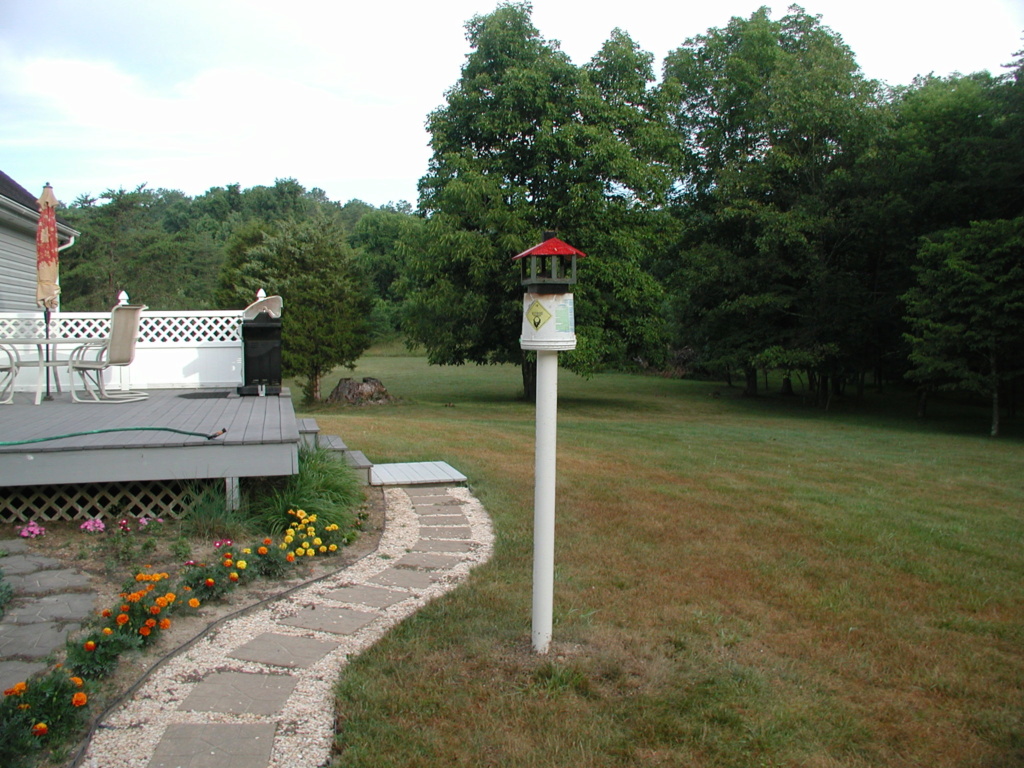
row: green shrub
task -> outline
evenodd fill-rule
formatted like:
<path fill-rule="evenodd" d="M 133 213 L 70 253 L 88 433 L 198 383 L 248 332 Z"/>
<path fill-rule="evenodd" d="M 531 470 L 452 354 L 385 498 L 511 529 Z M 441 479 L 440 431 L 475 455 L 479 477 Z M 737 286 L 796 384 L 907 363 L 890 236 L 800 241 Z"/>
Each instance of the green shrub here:
<path fill-rule="evenodd" d="M 365 494 L 353 470 L 325 449 L 302 447 L 299 452 L 299 473 L 287 478 L 282 486 L 262 485 L 255 490 L 250 501 L 252 513 L 260 528 L 276 535 L 286 530 L 294 522 L 287 512 L 301 510 L 318 518 L 320 526 L 336 525 L 345 532 L 357 528 L 356 509 L 365 501 Z"/>

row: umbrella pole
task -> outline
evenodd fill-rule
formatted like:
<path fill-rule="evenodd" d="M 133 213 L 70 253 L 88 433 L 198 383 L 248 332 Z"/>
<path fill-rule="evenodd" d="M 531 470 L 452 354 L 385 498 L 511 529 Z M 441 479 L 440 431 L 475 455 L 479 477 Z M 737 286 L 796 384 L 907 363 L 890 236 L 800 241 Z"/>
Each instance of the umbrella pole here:
<path fill-rule="evenodd" d="M 47 343 L 45 352 L 46 370 L 46 393 L 44 399 L 48 401 L 52 400 L 50 388 L 50 361 L 51 347 Z M 50 338 L 50 325 L 51 311 L 49 307 L 44 307 L 45 337 L 48 341 Z"/>

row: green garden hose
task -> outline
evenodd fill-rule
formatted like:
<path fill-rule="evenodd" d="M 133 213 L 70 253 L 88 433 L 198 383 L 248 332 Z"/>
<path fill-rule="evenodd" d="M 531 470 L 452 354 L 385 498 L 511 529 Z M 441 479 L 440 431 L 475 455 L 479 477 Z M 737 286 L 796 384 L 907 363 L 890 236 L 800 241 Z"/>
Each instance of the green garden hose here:
<path fill-rule="evenodd" d="M 116 432 L 145 431 L 163 431 L 190 436 L 200 437 L 210 440 L 220 437 L 227 432 L 226 428 L 211 434 L 207 434 L 187 431 L 166 427 L 125 427 L 121 428 L 111 428 L 70 433 L 58 435 L 24 440 L 0 442 L 0 447 L 22 445 L 75 437 Z"/>

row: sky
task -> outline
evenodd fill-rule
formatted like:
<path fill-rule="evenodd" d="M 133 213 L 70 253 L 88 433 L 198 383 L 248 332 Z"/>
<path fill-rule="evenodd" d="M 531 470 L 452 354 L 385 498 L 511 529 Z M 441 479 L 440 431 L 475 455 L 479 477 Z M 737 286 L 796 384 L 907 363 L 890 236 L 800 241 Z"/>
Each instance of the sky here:
<path fill-rule="evenodd" d="M 289 177 L 342 203 L 356 198 L 376 206 L 404 200 L 416 205 L 418 179 L 425 174 L 430 155 L 426 116 L 445 102 L 445 92 L 457 83 L 469 46 L 465 38 L 465 22 L 495 9 L 498 0 L 398 0 L 354 3 L 341 0 L 0 0 L 0 169 L 35 194 L 49 181 L 61 201 L 142 184 L 199 195 L 212 187 L 237 183 L 246 188 Z M 1024 0 L 804 0 L 802 7 L 844 38 L 866 76 L 894 85 L 910 83 L 916 75 L 988 72 L 999 75 L 1024 45 Z M 655 56 L 657 73 L 666 54 L 692 37 L 767 5 L 776 19 L 785 14 L 788 0 L 533 0 L 533 22 L 545 39 L 556 40 L 577 66 L 587 62 L 618 27 Z"/>

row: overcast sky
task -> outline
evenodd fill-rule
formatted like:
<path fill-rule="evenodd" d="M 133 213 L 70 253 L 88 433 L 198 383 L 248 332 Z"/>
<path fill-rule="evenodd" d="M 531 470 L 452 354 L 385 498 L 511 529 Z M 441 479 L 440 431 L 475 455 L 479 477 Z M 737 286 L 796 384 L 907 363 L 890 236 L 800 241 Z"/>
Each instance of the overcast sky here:
<path fill-rule="evenodd" d="M 355 197 L 377 206 L 402 199 L 415 204 L 417 180 L 424 174 L 430 154 L 424 125 L 427 114 L 444 102 L 444 92 L 457 82 L 466 53 L 465 21 L 495 9 L 497 0 L 394 0 L 378 3 L 329 0 L 0 0 L 0 168 L 34 194 L 49 180 L 61 200 L 144 183 L 197 195 L 214 186 L 239 183 L 246 188 L 289 176 L 343 203 Z M 998 75 L 1024 45 L 1024 0 L 806 0 L 802 6 L 843 37 L 866 75 L 893 84 L 908 84 L 917 74 L 988 71 Z M 665 55 L 693 36 L 768 4 L 778 19 L 789 3 L 743 0 L 534 0 L 533 22 L 545 39 L 556 40 L 577 65 L 587 62 L 617 26 L 655 56 L 658 73 Z"/>

